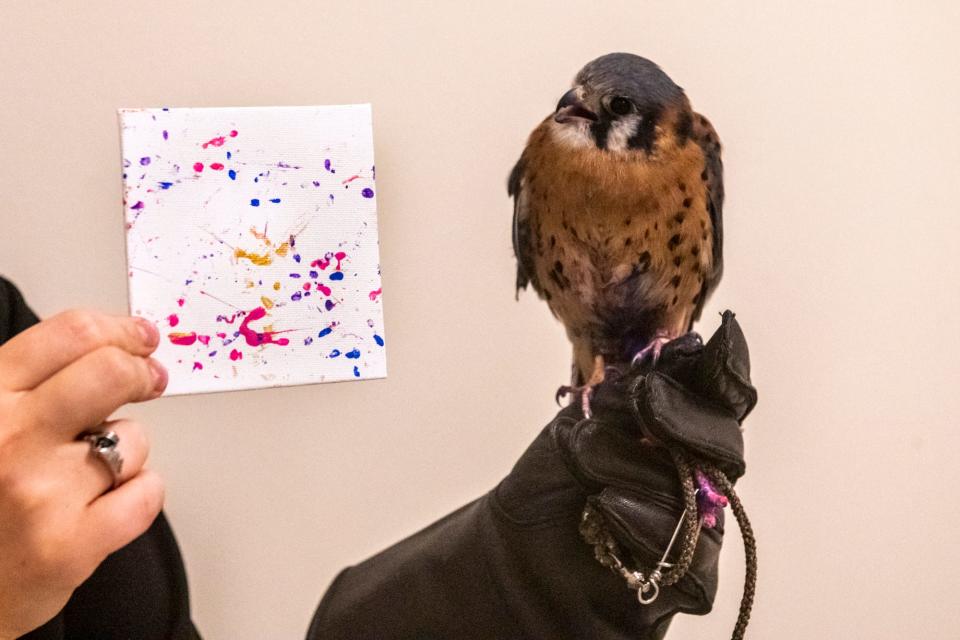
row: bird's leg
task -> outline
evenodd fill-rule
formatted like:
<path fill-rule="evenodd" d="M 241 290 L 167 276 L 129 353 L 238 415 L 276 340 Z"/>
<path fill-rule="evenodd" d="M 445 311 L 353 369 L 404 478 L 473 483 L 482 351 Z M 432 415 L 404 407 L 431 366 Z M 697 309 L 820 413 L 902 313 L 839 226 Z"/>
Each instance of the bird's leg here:
<path fill-rule="evenodd" d="M 557 392 L 557 400 L 571 393 L 579 393 L 581 401 L 581 407 L 585 418 L 590 418 L 592 415 L 590 403 L 594 387 L 602 383 L 605 377 L 605 363 L 602 355 L 594 355 L 593 368 L 589 378 L 582 386 L 562 386 Z"/>
<path fill-rule="evenodd" d="M 652 357 L 652 364 L 656 364 L 664 346 L 675 338 L 669 331 L 661 329 L 656 332 L 653 338 L 645 347 L 635 354 L 632 360 L 632 364 L 636 365 L 641 363 L 648 357 Z"/>

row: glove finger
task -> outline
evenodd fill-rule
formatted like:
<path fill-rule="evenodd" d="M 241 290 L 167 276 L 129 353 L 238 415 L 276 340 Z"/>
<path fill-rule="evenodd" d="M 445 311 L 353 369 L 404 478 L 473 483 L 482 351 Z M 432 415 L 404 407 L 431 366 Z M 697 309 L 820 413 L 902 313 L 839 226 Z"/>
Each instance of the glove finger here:
<path fill-rule="evenodd" d="M 681 490 L 675 467 L 667 452 L 663 449 L 644 443 L 634 418 L 626 416 L 623 421 L 583 420 L 569 427 L 559 428 L 554 431 L 554 437 L 567 467 L 588 493 L 595 493 L 607 486 L 613 486 L 639 490 L 643 488 L 667 497 L 679 495 Z"/>
<path fill-rule="evenodd" d="M 728 310 L 723 312 L 721 325 L 705 346 L 696 370 L 694 382 L 692 386 L 730 409 L 738 421 L 742 422 L 757 403 L 757 392 L 750 379 L 750 367 L 749 352 L 745 337 L 734 313 Z"/>
<path fill-rule="evenodd" d="M 665 443 L 676 443 L 715 463 L 732 479 L 738 478 L 745 473 L 744 445 L 739 423 L 728 410 L 704 399 L 700 394 L 691 391 L 672 379 L 655 372 L 647 375 L 638 390 L 637 407 L 645 427 L 654 438 Z"/>
<path fill-rule="evenodd" d="M 642 494 L 609 487 L 599 494 L 588 497 L 588 502 L 602 514 L 609 530 L 619 543 L 629 551 L 637 565 L 630 568 L 649 573 L 661 559 L 680 520 L 682 508 L 678 500 L 669 506 Z M 678 590 L 695 601 L 687 605 L 691 612 L 705 613 L 710 610 L 717 590 L 718 580 L 718 562 L 723 533 L 721 518 L 716 529 L 702 529 L 692 562 L 686 574 L 672 589 Z M 668 562 L 674 561 L 680 551 L 678 541 L 667 558 Z M 630 565 L 629 559 L 620 558 Z"/>

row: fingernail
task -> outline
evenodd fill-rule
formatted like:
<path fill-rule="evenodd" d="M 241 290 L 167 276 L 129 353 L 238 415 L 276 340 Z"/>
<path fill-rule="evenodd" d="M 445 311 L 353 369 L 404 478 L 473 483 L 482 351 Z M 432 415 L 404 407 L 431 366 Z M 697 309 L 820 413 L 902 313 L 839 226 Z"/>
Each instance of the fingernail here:
<path fill-rule="evenodd" d="M 148 346 L 152 347 L 158 344 L 159 340 L 159 332 L 155 324 L 146 319 L 138 316 L 136 319 L 138 327 L 144 342 Z"/>
<path fill-rule="evenodd" d="M 168 379 L 168 373 L 165 367 L 158 361 L 152 358 L 147 360 L 154 378 L 154 389 L 157 393 L 161 393 L 167 385 Z"/>

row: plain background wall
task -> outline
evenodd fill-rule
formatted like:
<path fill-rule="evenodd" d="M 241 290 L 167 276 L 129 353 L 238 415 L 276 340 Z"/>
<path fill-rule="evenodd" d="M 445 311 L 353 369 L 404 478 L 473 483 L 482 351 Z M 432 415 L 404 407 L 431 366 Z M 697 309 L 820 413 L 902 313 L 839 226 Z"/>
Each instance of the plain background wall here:
<path fill-rule="evenodd" d="M 740 488 L 760 541 L 760 578 L 751 637 L 956 638 L 960 512 L 953 491 L 960 448 L 958 206 L 960 175 L 960 10 L 955 2 L 579 2 L 126 2 L 2 2 L 0 8 L 0 272 L 16 280 L 42 315 L 79 304 L 123 313 L 126 301 L 116 107 L 142 106 L 298 105 L 370 101 L 374 109 L 389 380 L 170 399 L 128 409 L 153 426 L 153 463 L 168 479 L 168 509 L 186 556 L 197 624 L 209 639 L 301 638 L 316 603 L 336 572 L 416 530 L 495 485 L 554 412 L 553 393 L 568 375 L 568 349 L 560 327 L 530 292 L 515 303 L 506 176 L 530 129 L 550 111 L 582 63 L 611 50 L 634 51 L 658 61 L 713 121 L 726 145 L 726 276 L 703 317 L 702 332 L 713 332 L 721 308 L 734 308 L 749 338 L 761 402 L 746 424 L 749 471 Z M 730 534 L 722 558 L 722 585 L 714 615 L 676 620 L 672 639 L 727 637 L 734 621 L 743 571 L 740 539 Z"/>

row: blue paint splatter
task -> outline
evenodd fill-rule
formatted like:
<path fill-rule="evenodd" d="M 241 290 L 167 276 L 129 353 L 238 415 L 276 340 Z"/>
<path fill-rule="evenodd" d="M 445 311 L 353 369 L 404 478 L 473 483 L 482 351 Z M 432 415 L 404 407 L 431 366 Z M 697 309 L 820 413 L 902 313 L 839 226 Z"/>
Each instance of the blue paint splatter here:
<path fill-rule="evenodd" d="M 341 353 L 338 349 L 334 349 L 330 352 L 329 356 L 330 358 L 334 358 L 338 357 Z"/>
<path fill-rule="evenodd" d="M 359 358 L 361 354 L 359 350 L 355 348 L 349 352 L 345 354 L 345 357 L 352 359 L 357 359 Z"/>
<path fill-rule="evenodd" d="M 304 341 L 304 345 L 308 345 L 312 344 L 313 340 L 313 338 L 311 337 L 306 337 Z"/>
<path fill-rule="evenodd" d="M 190 285 L 193 281 L 192 279 L 188 279 L 186 280 L 185 281 L 185 286 L 188 285 Z"/>
<path fill-rule="evenodd" d="M 328 327 L 323 329 L 318 333 L 318 337 L 322 338 L 328 335 L 332 332 L 332 327 Z"/>
<path fill-rule="evenodd" d="M 330 276 L 330 280 L 334 281 L 338 281 L 343 280 L 344 276 L 343 272 L 333 272 Z"/>
<path fill-rule="evenodd" d="M 319 187 L 320 186 L 320 182 L 318 181 L 314 181 L 312 182 L 315 187 Z"/>
<path fill-rule="evenodd" d="M 295 254 L 294 253 L 293 258 L 295 261 L 295 262 L 300 263 L 301 261 L 301 257 L 299 254 Z"/>
<path fill-rule="evenodd" d="M 329 198 L 331 201 L 335 200 L 335 196 L 333 194 L 329 194 Z"/>
<path fill-rule="evenodd" d="M 309 273 L 309 276 L 312 278 L 316 279 L 318 276 L 319 275 L 317 271 L 313 270 L 312 269 Z"/>
<path fill-rule="evenodd" d="M 260 204 L 260 200 L 255 198 L 250 201 L 251 206 L 258 207 Z"/>
<path fill-rule="evenodd" d="M 212 351 L 208 354 L 209 357 L 213 357 L 219 352 L 216 350 Z"/>
<path fill-rule="evenodd" d="M 324 166 L 327 171 L 331 171 L 331 161 L 328 159 L 327 158 L 324 162 Z"/>
<path fill-rule="evenodd" d="M 374 192 L 372 189 L 368 188 L 364 188 L 361 192 L 362 196 L 365 198 L 371 198 L 374 196 Z"/>
<path fill-rule="evenodd" d="M 236 171 L 232 169 L 228 170 L 228 175 L 231 180 L 235 180 L 237 175 Z"/>
<path fill-rule="evenodd" d="M 161 189 L 166 190 L 170 188 L 173 184 L 172 182 L 159 182 L 158 184 Z"/>
<path fill-rule="evenodd" d="M 328 312 L 334 308 L 335 304 L 332 300 L 328 299 L 325 303 L 325 308 Z"/>
<path fill-rule="evenodd" d="M 300 278 L 301 276 L 301 274 L 297 273 L 290 273 L 289 276 L 291 278 Z"/>
<path fill-rule="evenodd" d="M 301 294 L 299 291 L 290 296 L 292 301 L 297 301 L 301 300 L 302 295 Z"/>
<path fill-rule="evenodd" d="M 384 346 L 384 341 L 382 337 L 374 333 L 373 337 L 375 341 L 378 346 Z"/>
<path fill-rule="evenodd" d="M 269 200 L 272 203 L 280 203 L 282 199 L 278 198 L 274 198 Z"/>
<path fill-rule="evenodd" d="M 142 157 L 140 160 L 140 165 L 143 166 L 147 166 L 149 165 L 151 161 L 150 157 Z"/>
<path fill-rule="evenodd" d="M 258 177 L 255 177 L 254 180 L 255 183 L 259 182 L 258 181 Z"/>
<path fill-rule="evenodd" d="M 226 154 L 226 159 L 228 159 L 228 160 L 232 158 L 232 153 L 229 151 L 227 151 Z"/>
<path fill-rule="evenodd" d="M 144 207 L 144 203 L 141 201 L 137 201 L 137 203 L 136 203 L 130 207 L 131 209 L 136 210 L 142 210 Z"/>
<path fill-rule="evenodd" d="M 356 366 L 354 366 L 353 371 L 355 377 L 360 377 L 360 375 L 359 368 Z"/>
<path fill-rule="evenodd" d="M 162 136 L 164 140 L 168 140 L 169 135 L 167 130 L 163 130 L 162 132 Z"/>

